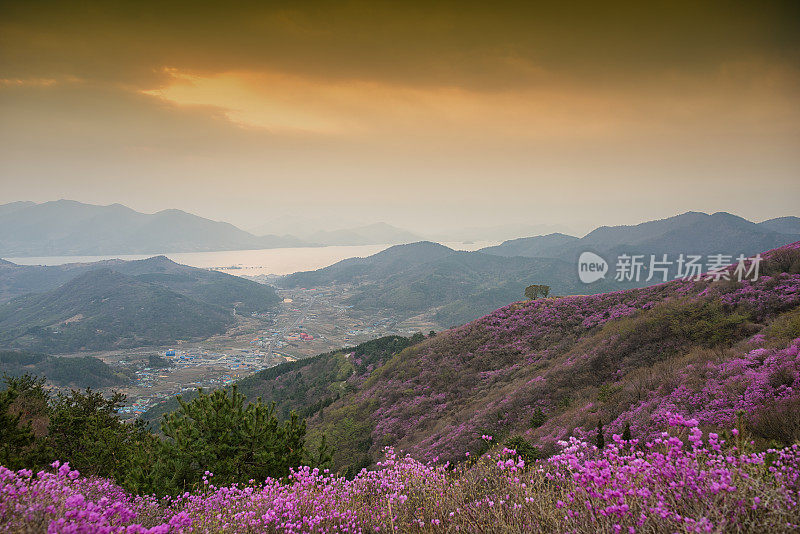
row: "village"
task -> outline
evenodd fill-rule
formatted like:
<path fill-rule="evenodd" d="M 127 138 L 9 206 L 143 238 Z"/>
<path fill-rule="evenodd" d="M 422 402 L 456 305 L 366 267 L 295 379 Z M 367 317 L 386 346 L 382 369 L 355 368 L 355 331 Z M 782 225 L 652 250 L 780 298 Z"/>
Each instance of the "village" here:
<path fill-rule="evenodd" d="M 435 325 L 425 320 L 400 321 L 385 314 L 359 316 L 344 302 L 349 288 L 337 287 L 279 290 L 282 300 L 276 313 L 238 317 L 238 326 L 223 336 L 216 336 L 200 342 L 178 342 L 174 346 L 101 353 L 96 355 L 112 366 L 134 369 L 132 384 L 114 388 L 127 396 L 127 403 L 119 411 L 123 417 L 133 418 L 177 395 L 184 394 L 198 388 L 213 389 L 227 385 L 261 370 L 285 362 L 309 357 L 388 335 L 410 335 L 431 330 Z M 149 365 L 156 355 L 161 364 L 157 366 Z"/>

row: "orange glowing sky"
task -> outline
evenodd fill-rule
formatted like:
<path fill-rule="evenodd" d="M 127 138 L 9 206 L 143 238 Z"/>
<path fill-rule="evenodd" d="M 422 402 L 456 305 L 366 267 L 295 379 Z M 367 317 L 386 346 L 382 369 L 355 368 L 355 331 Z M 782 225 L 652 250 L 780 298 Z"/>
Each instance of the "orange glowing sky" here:
<path fill-rule="evenodd" d="M 382 220 L 418 231 L 519 222 L 559 224 L 581 231 L 598 224 L 632 223 L 689 210 L 730 211 L 755 220 L 797 213 L 800 196 L 800 9 L 797 2 L 660 2 L 572 3 L 568 9 L 535 2 L 218 2 L 18 2 L 0 4 L 0 202 L 68 198 L 97 203 L 121 202 L 144 212 L 176 207 L 250 228 L 287 214 L 366 222 Z"/>

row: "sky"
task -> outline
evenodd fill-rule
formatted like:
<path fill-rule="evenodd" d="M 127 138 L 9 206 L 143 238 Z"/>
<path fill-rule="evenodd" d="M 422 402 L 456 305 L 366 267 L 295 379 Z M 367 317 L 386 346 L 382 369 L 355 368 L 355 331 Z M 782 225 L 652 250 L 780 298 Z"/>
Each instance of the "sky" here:
<path fill-rule="evenodd" d="M 756 221 L 800 212 L 800 2 L 722 2 L 550 2 L 266 2 L 72 2 L 21 0 L 0 2 L 0 201 L 72 199 L 99 204 L 122 203 L 146 213 L 174 207 L 251 229 L 279 218 L 322 220 L 332 227 L 353 221 L 384 221 L 420 232 L 517 223 L 559 225 L 581 232 L 601 224 L 631 224 L 688 211 L 729 211 Z"/>

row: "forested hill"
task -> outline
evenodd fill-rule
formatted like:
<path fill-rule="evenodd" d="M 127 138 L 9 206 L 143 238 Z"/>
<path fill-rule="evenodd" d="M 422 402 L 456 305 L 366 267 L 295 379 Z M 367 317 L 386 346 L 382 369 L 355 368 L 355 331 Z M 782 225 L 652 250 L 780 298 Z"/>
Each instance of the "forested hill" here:
<path fill-rule="evenodd" d="M 3 376 L 20 377 L 27 374 L 37 377 L 44 377 L 52 383 L 58 386 L 67 386 L 77 388 L 98 388 L 124 385 L 130 381 L 133 371 L 113 368 L 101 360 L 93 356 L 73 357 L 61 357 L 29 352 L 0 350 L 0 372 Z"/>
<path fill-rule="evenodd" d="M 60 353 L 87 350 L 98 350 L 170 343 L 176 340 L 198 338 L 223 333 L 234 321 L 230 311 L 219 306 L 198 301 L 157 284 L 148 282 L 106 268 L 89 271 L 52 290 L 19 297 L 0 305 L 0 346 L 46 352 Z"/>
<path fill-rule="evenodd" d="M 366 258 L 361 257 L 345 259 L 330 266 L 313 271 L 299 272 L 288 275 L 282 278 L 282 284 L 288 287 L 310 287 L 338 283 L 351 283 L 366 280 L 376 280 L 402 271 L 409 268 L 430 263 L 451 255 L 455 251 L 443 245 L 427 241 L 421 241 L 415 243 L 403 245 L 396 245 Z"/>
<path fill-rule="evenodd" d="M 236 307 L 239 312 L 244 313 L 269 311 L 275 307 L 280 299 L 272 287 L 221 272 L 191 267 L 175 263 L 164 256 L 158 256 L 146 259 L 130 261 L 110 260 L 91 263 L 75 263 L 56 266 L 18 265 L 6 261 L 0 264 L 0 302 L 29 293 L 38 293 L 52 290 L 80 275 L 99 269 L 107 268 L 134 278 L 140 281 L 155 284 L 193 299 L 229 309 Z"/>

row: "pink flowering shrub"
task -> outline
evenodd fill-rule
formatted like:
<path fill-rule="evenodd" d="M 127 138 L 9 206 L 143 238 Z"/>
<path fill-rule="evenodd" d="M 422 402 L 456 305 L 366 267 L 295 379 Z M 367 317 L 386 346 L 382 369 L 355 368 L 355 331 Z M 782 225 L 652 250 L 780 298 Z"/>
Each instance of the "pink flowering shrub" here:
<path fill-rule="evenodd" d="M 668 414 L 677 413 L 687 414 L 698 420 L 701 426 L 723 428 L 734 424 L 740 414 L 750 419 L 757 418 L 764 409 L 773 410 L 782 405 L 791 404 L 800 399 L 800 337 L 780 349 L 755 348 L 736 358 L 687 365 L 677 371 L 669 382 L 651 392 L 646 399 L 632 406 L 612 423 L 612 428 L 621 429 L 625 422 L 630 422 L 634 433 L 645 434 L 654 421 L 665 421 Z M 786 441 L 797 439 L 798 436 L 788 436 Z"/>
<path fill-rule="evenodd" d="M 714 432 L 705 437 L 694 421 L 676 417 L 670 422 L 690 426 L 687 443 L 665 432 L 644 444 L 644 450 L 637 449 L 614 434 L 614 443 L 598 455 L 594 448 L 574 438 L 567 442 L 562 453 L 550 458 L 549 463 L 563 468 L 554 472 L 540 469 L 546 478 L 569 489 L 559 505 L 564 510 L 565 530 L 579 529 L 589 521 L 595 521 L 603 532 L 724 532 L 731 531 L 790 532 L 800 528 L 798 509 L 800 494 L 800 448 L 796 445 L 786 449 L 746 454 L 739 447 L 725 448 L 725 442 Z"/>
<path fill-rule="evenodd" d="M 471 323 L 452 329 L 394 356 L 361 382 L 356 392 L 332 404 L 322 417 L 309 418 L 309 436 L 327 434 L 333 443 L 336 466 L 352 465 L 357 454 L 376 459 L 384 446 L 396 446 L 427 462 L 436 457 L 455 462 L 468 450 L 474 454 L 482 451 L 481 434 L 491 434 L 502 439 L 519 433 L 545 452 L 554 452 L 557 442 L 572 436 L 589 436 L 601 418 L 609 430 L 619 433 L 629 421 L 634 437 L 646 438 L 665 430 L 660 413 L 675 411 L 698 417 L 704 428 L 733 426 L 738 412 L 744 412 L 752 430 L 764 429 L 756 438 L 792 443 L 794 431 L 775 433 L 783 424 L 767 422 L 760 413 L 778 402 L 778 412 L 790 414 L 795 400 L 800 407 L 794 336 L 800 304 L 800 243 L 765 253 L 762 276 L 756 281 L 677 280 L 649 287 L 602 294 L 535 300 L 511 304 Z M 533 429 L 531 415 L 538 409 L 548 417 Z"/>
<path fill-rule="evenodd" d="M 108 481 L 81 477 L 67 465 L 54 464 L 55 473 L 0 470 L 0 532 L 82 532 L 129 533 L 208 532 L 252 533 L 263 532 L 597 532 L 792 532 L 800 528 L 800 450 L 797 446 L 759 453 L 745 452 L 743 435 L 729 444 L 713 433 L 704 435 L 694 421 L 670 414 L 670 423 L 687 436 L 685 440 L 665 433 L 640 446 L 616 436 L 603 451 L 574 438 L 562 443 L 561 453 L 527 466 L 514 450 L 497 447 L 474 462 L 452 470 L 446 465 L 424 464 L 390 450 L 374 471 L 363 471 L 351 481 L 317 469 L 299 468 L 284 482 L 272 480 L 244 486 L 214 487 L 210 472 L 199 490 L 159 501 L 148 497 L 130 496 Z"/>
<path fill-rule="evenodd" d="M 131 496 L 108 479 L 84 478 L 67 463 L 53 462 L 54 472 L 40 472 L 35 474 L 28 470 L 12 471 L 0 466 L 0 532 L 96 533 L 164 534 L 168 532 L 179 532 L 191 523 L 183 516 L 173 515 L 166 521 L 153 521 L 151 515 L 155 513 L 155 518 L 163 515 L 159 509 L 158 502 L 151 498 Z M 142 519 L 153 524 L 148 527 L 141 525 Z"/>

